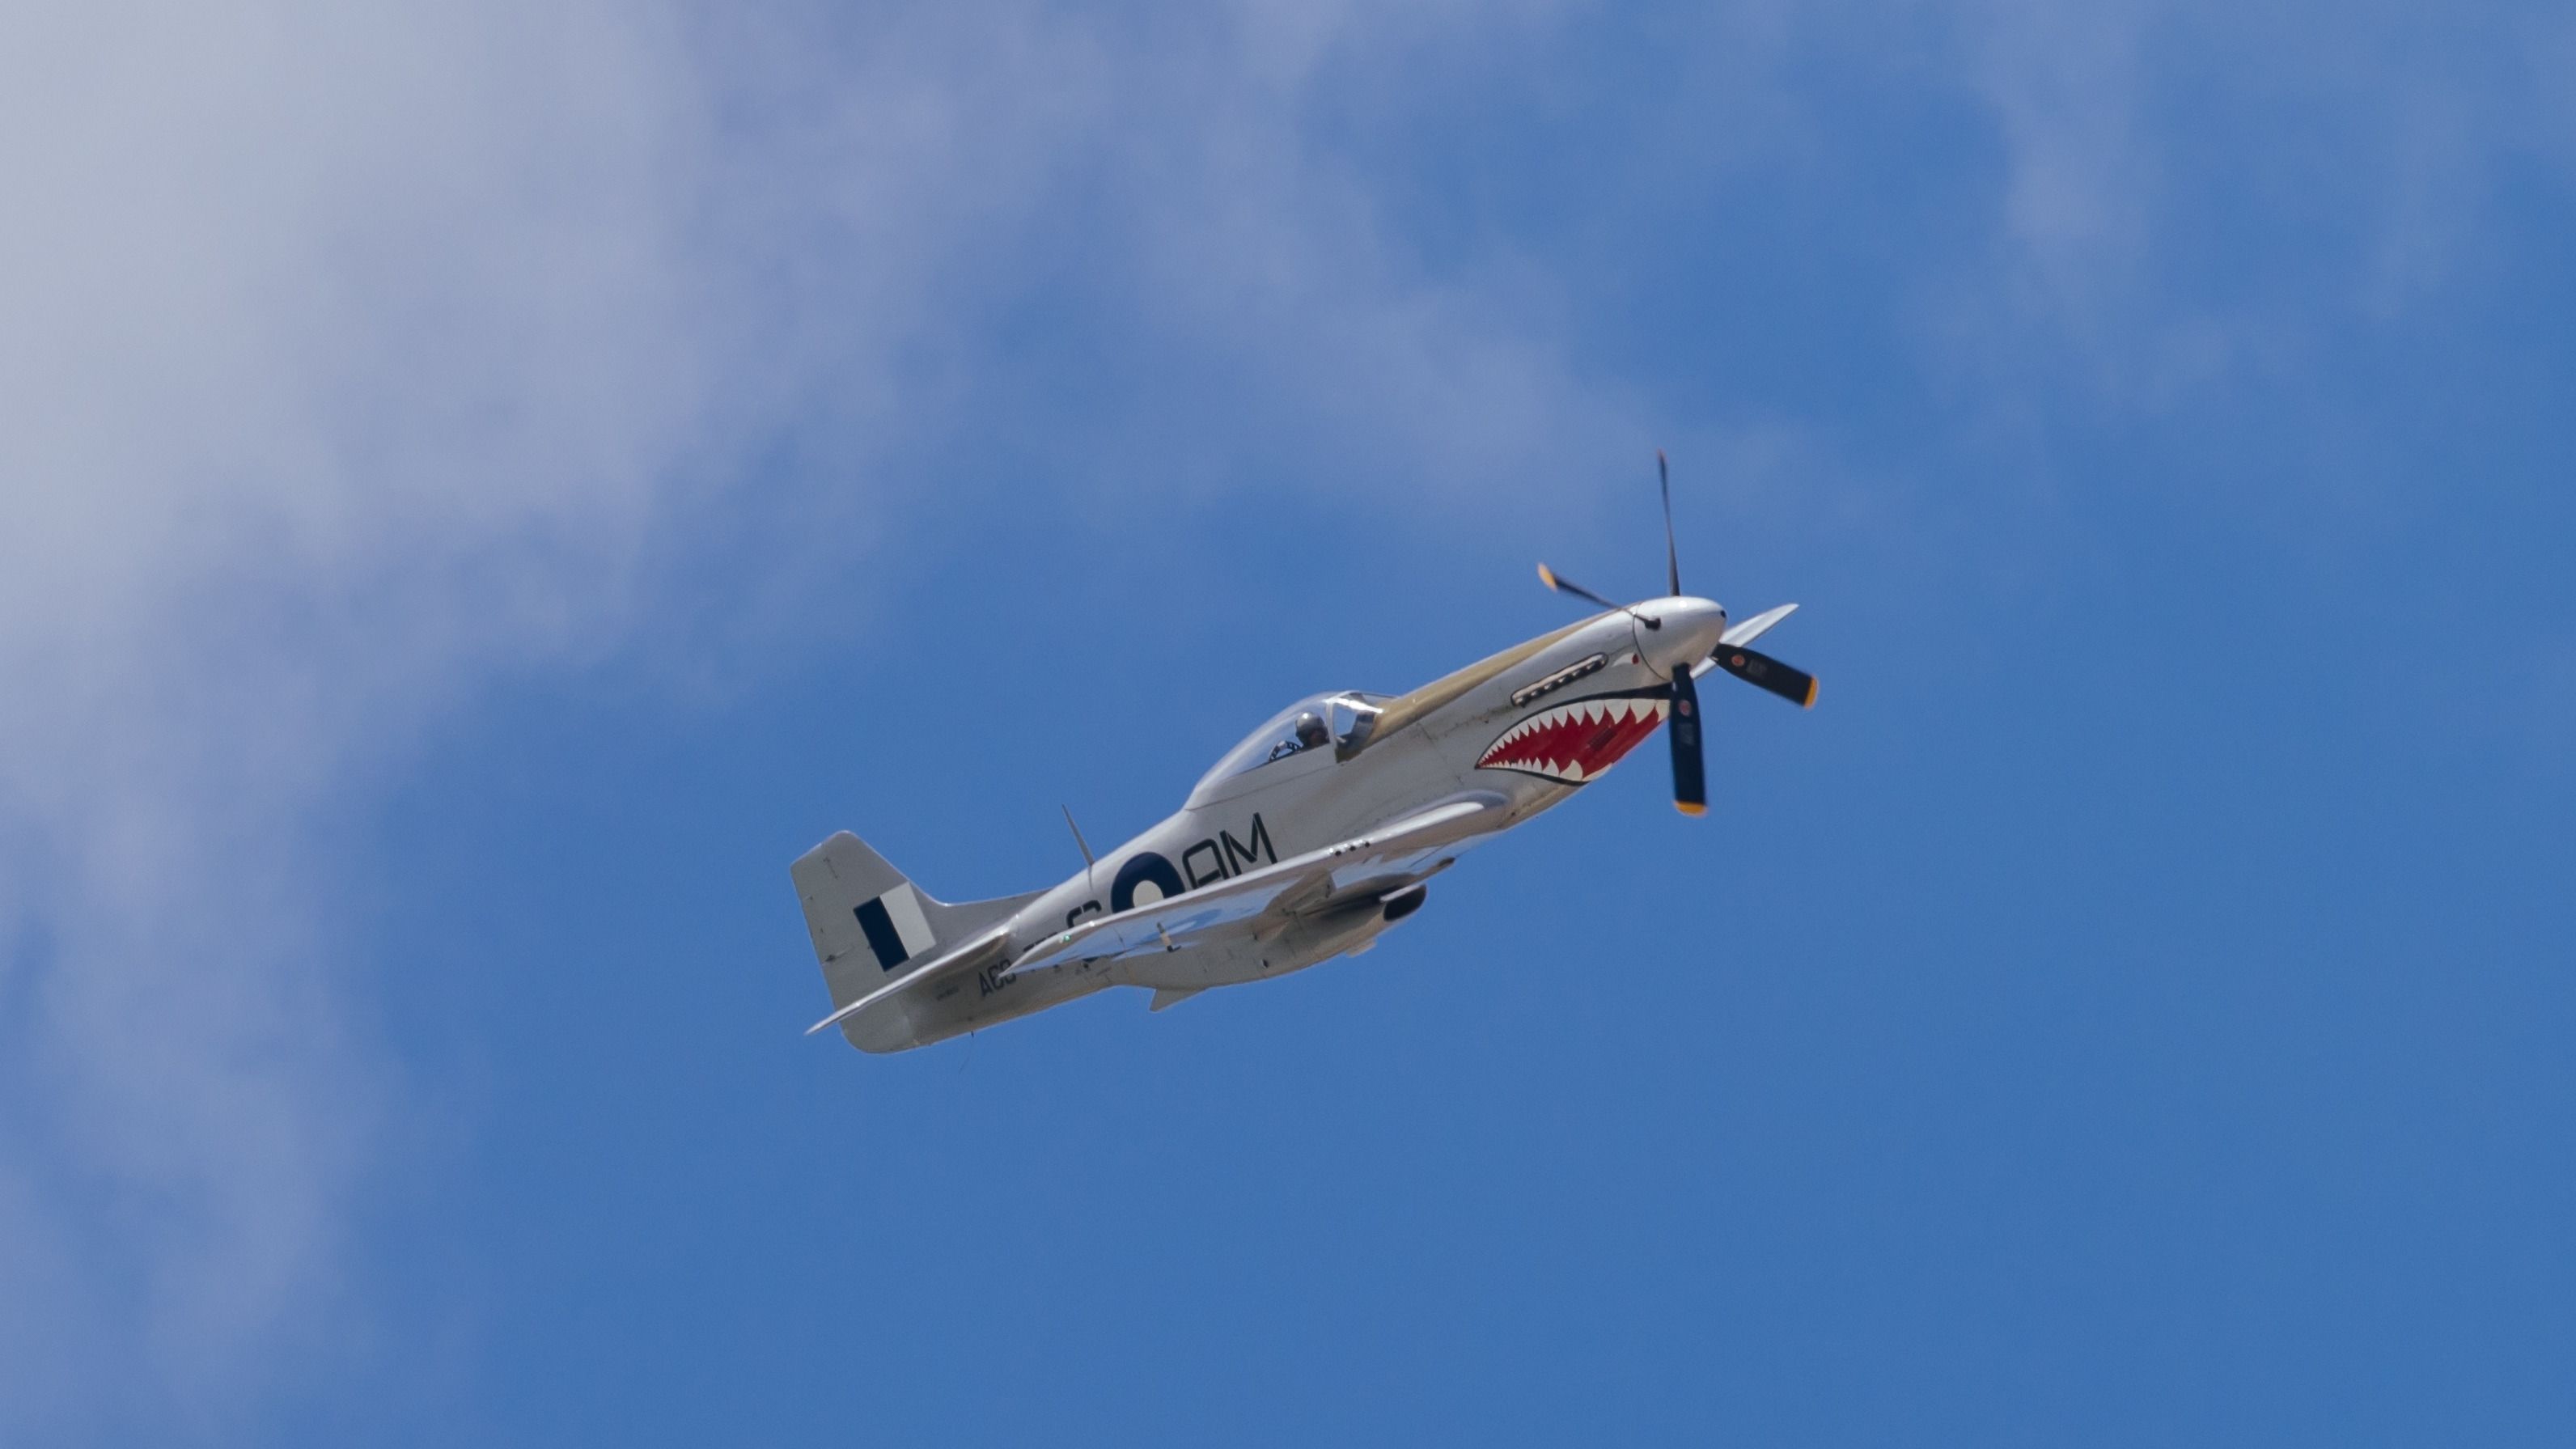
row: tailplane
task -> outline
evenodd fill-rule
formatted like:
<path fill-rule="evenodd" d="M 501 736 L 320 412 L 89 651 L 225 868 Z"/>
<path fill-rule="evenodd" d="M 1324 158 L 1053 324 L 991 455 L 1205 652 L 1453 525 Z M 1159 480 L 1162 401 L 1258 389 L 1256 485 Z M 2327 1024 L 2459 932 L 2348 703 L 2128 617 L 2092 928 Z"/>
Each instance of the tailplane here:
<path fill-rule="evenodd" d="M 1036 894 L 951 905 L 930 897 L 857 836 L 843 830 L 797 859 L 790 871 L 835 1008 L 848 1005 L 944 951 L 1005 920 Z"/>

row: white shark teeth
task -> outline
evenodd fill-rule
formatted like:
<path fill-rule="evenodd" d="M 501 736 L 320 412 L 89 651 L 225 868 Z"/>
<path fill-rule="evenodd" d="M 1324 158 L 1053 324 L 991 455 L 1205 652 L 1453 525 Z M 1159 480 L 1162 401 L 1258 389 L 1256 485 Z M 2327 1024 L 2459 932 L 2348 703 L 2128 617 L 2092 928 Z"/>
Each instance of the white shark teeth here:
<path fill-rule="evenodd" d="M 1669 718 L 1670 700 L 1662 696 L 1583 699 L 1556 706 L 1525 719 L 1490 746 L 1478 764 L 1501 764 L 1578 784 L 1600 774 L 1573 756 L 1575 746 L 1588 745 L 1596 730 L 1646 724 L 1649 730 Z M 1561 752 L 1552 749 L 1547 756 L 1518 760 L 1504 759 L 1533 735 L 1556 730 L 1569 730 L 1572 737 L 1559 743 L 1567 747 Z"/>
<path fill-rule="evenodd" d="M 1593 727 L 1644 719 L 1650 715 L 1659 723 L 1669 716 L 1669 701 L 1661 697 L 1596 699 L 1573 702 L 1543 711 L 1521 722 L 1496 742 L 1495 749 L 1504 749 L 1535 733 L 1575 723 Z"/>

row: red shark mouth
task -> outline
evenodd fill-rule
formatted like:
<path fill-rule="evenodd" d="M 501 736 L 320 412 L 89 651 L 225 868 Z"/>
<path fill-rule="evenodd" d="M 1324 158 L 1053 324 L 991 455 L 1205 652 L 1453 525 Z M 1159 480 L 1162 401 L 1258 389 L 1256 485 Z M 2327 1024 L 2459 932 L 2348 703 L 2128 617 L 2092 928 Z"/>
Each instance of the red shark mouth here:
<path fill-rule="evenodd" d="M 1478 768 L 1516 770 L 1567 783 L 1584 784 L 1608 769 L 1661 726 L 1671 706 L 1665 696 L 1599 697 L 1568 702 L 1528 716 L 1495 740 L 1478 762 Z"/>

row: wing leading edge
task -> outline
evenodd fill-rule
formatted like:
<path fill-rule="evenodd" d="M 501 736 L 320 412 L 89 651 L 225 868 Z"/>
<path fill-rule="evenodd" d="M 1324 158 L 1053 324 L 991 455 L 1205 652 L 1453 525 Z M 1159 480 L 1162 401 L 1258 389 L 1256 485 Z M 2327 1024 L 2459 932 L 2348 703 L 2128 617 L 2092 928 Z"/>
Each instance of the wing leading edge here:
<path fill-rule="evenodd" d="M 1329 909 L 1421 879 L 1432 858 L 1502 826 L 1507 803 L 1501 795 L 1478 793 L 1421 811 L 1349 840 L 1125 912 L 1084 922 L 1031 948 L 1003 974 L 1010 978 L 1082 961 L 1114 959 L 1212 943 L 1234 934 L 1257 937 L 1292 917 Z"/>

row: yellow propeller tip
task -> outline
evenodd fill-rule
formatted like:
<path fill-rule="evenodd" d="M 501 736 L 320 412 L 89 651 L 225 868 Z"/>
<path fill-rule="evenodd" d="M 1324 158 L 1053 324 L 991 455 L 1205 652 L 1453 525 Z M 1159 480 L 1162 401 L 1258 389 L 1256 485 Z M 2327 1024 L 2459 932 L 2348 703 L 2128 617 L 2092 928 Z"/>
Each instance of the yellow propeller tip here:
<path fill-rule="evenodd" d="M 1690 803 L 1677 801 L 1675 807 L 1679 813 L 1694 818 L 1703 817 L 1706 813 L 1707 807 L 1703 804 Z"/>
<path fill-rule="evenodd" d="M 1820 682 L 1811 677 L 1809 687 L 1802 702 L 1802 708 L 1812 708 L 1817 700 Z"/>
<path fill-rule="evenodd" d="M 1542 562 L 1537 565 L 1538 575 L 1544 585 L 1552 590 L 1557 589 L 1557 582 L 1556 578 L 1548 566 Z"/>

